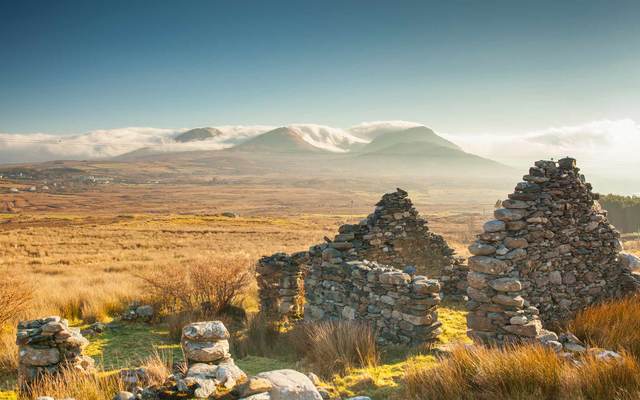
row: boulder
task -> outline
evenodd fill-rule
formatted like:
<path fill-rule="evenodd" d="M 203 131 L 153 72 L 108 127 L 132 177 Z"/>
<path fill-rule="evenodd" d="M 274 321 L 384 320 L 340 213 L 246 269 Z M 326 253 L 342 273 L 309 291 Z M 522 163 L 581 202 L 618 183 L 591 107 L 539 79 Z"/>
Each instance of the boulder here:
<path fill-rule="evenodd" d="M 288 369 L 260 373 L 256 377 L 268 380 L 272 385 L 269 393 L 271 400 L 323 400 L 315 386 L 307 376 L 297 371 Z"/>

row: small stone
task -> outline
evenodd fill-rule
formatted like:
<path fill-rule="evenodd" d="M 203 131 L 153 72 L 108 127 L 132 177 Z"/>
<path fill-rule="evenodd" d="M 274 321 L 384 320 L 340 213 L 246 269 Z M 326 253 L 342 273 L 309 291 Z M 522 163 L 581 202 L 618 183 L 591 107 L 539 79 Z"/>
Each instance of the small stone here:
<path fill-rule="evenodd" d="M 527 211 L 519 209 L 502 208 L 494 210 L 494 217 L 499 220 L 507 222 L 512 221 L 520 220 L 527 215 Z"/>
<path fill-rule="evenodd" d="M 214 380 L 206 379 L 197 379 L 198 386 L 194 392 L 194 397 L 201 399 L 206 399 L 210 397 L 216 393 L 216 384 Z"/>
<path fill-rule="evenodd" d="M 469 271 L 467 275 L 467 279 L 469 286 L 470 286 L 476 289 L 483 289 L 487 287 L 487 275 L 477 272 L 473 271 Z"/>
<path fill-rule="evenodd" d="M 582 353 L 586 352 L 586 347 L 583 346 L 577 343 L 568 342 L 570 343 L 565 343 L 563 346 L 565 351 L 577 353 Z"/>
<path fill-rule="evenodd" d="M 115 400 L 131 400 L 135 399 L 135 395 L 133 393 L 126 391 L 121 391 L 112 399 Z"/>
<path fill-rule="evenodd" d="M 183 338 L 194 341 L 205 340 L 221 340 L 229 338 L 229 333 L 224 325 L 221 321 L 208 321 L 206 322 L 199 322 L 188 324 L 183 328 L 182 333 Z"/>
<path fill-rule="evenodd" d="M 528 241 L 524 238 L 520 238 L 506 237 L 503 242 L 506 247 L 510 249 L 524 248 L 528 247 Z"/>
<path fill-rule="evenodd" d="M 541 323 L 538 319 L 527 323 L 523 325 L 507 325 L 502 328 L 506 331 L 520 336 L 535 338 L 537 337 L 541 329 Z"/>
<path fill-rule="evenodd" d="M 503 273 L 508 271 L 509 265 L 505 262 L 492 257 L 482 256 L 473 256 L 468 259 L 469 267 L 472 270 L 479 272 L 496 275 Z"/>
<path fill-rule="evenodd" d="M 489 233 L 493 233 L 503 231 L 505 230 L 506 226 L 504 221 L 496 220 L 492 220 L 487 222 L 483 225 L 483 228 L 484 232 Z"/>
<path fill-rule="evenodd" d="M 269 392 L 273 386 L 269 380 L 263 378 L 255 377 L 251 377 L 250 379 L 239 387 L 239 392 L 242 397 L 245 397 L 264 392 Z"/>
<path fill-rule="evenodd" d="M 524 303 L 524 299 L 520 296 L 516 296 L 514 297 L 502 294 L 500 294 L 492 297 L 492 301 L 497 304 L 512 307 L 522 307 Z"/>
<path fill-rule="evenodd" d="M 549 273 L 549 280 L 552 284 L 557 285 L 561 285 L 562 283 L 562 275 L 560 271 L 553 271 Z"/>
<path fill-rule="evenodd" d="M 502 206 L 509 209 L 525 209 L 529 207 L 528 203 L 524 201 L 518 200 L 507 199 L 502 202 Z"/>
<path fill-rule="evenodd" d="M 483 256 L 490 255 L 494 253 L 495 253 L 496 249 L 495 247 L 491 245 L 478 242 L 474 242 L 476 243 L 471 244 L 468 248 L 471 254 L 476 255 Z"/>
<path fill-rule="evenodd" d="M 522 283 L 518 279 L 506 277 L 507 278 L 501 278 L 490 281 L 489 284 L 493 289 L 502 292 L 514 292 L 522 290 Z"/>

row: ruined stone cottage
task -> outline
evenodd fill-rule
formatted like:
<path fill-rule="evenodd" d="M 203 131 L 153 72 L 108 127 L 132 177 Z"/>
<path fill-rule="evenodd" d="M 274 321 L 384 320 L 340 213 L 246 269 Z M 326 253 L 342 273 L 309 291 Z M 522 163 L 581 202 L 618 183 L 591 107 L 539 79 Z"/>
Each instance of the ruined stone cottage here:
<path fill-rule="evenodd" d="M 494 213 L 495 219 L 484 224 L 483 231 L 469 249 L 473 256 L 469 258 L 468 289 L 468 321 L 469 335 L 477 341 L 494 343 L 534 340 L 546 334 L 541 325 L 554 329 L 559 327 L 578 311 L 596 302 L 624 295 L 636 290 L 637 283 L 629 268 L 619 262 L 620 243 L 619 234 L 609 222 L 597 202 L 598 195 L 594 194 L 572 158 L 564 158 L 558 162 L 550 161 L 537 161 L 510 195 Z"/>
<path fill-rule="evenodd" d="M 398 188 L 396 192 L 385 194 L 377 204 L 374 212 L 358 224 L 342 225 L 334 239 L 310 248 L 309 252 L 297 253 L 291 256 L 281 253 L 262 258 L 258 263 L 257 271 L 262 311 L 287 321 L 302 318 L 304 305 L 304 318 L 308 320 L 345 319 L 370 321 L 379 328 L 381 340 L 396 343 L 417 343 L 432 340 L 440 331 L 436 311 L 441 292 L 453 296 L 464 294 L 466 287 L 466 267 L 448 246 L 442 237 L 429 231 L 425 220 L 419 215 L 405 191 Z M 440 280 L 429 279 L 415 273 L 421 273 Z"/>

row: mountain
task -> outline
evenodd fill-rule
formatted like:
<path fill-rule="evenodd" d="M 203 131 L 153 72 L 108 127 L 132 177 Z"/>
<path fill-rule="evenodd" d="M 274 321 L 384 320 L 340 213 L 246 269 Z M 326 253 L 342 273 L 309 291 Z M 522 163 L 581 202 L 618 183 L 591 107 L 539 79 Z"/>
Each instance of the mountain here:
<path fill-rule="evenodd" d="M 398 148 L 402 147 L 410 150 L 410 146 L 397 146 L 404 144 L 420 144 L 420 148 L 424 150 L 431 146 L 439 147 L 461 151 L 463 150 L 457 145 L 445 139 L 438 135 L 432 130 L 423 126 L 419 126 L 398 131 L 392 131 L 381 134 L 359 150 L 362 153 L 368 153 L 379 152 L 387 148 L 394 146 Z"/>
<path fill-rule="evenodd" d="M 257 136 L 243 143 L 241 143 L 228 150 L 238 152 L 271 153 L 325 153 L 326 151 L 307 142 L 304 138 L 300 130 L 290 127 L 280 127 Z"/>
<path fill-rule="evenodd" d="M 443 138 L 427 127 L 421 126 L 397 131 L 391 131 L 381 134 L 354 154 L 352 163 L 366 169 L 377 169 L 392 173 L 405 174 L 450 175 L 494 174 L 511 170 L 500 163 L 466 152 L 453 142 Z"/>
<path fill-rule="evenodd" d="M 207 127 L 203 128 L 195 128 L 184 132 L 174 137 L 175 142 L 185 143 L 190 142 L 201 141 L 213 138 L 222 135 L 222 133 L 219 129 Z"/>

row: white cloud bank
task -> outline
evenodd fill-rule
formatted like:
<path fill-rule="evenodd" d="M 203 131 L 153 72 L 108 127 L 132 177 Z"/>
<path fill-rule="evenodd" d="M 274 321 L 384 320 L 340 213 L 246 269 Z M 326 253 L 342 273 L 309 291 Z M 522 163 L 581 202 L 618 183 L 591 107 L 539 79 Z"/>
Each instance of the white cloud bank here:
<path fill-rule="evenodd" d="M 640 193 L 640 126 L 636 121 L 629 119 L 620 120 L 600 120 L 572 126 L 551 127 L 518 135 L 499 135 L 483 134 L 469 135 L 449 134 L 444 136 L 458 144 L 466 151 L 499 161 L 526 170 L 535 160 L 552 158 L 557 159 L 568 156 L 578 159 L 578 165 L 591 181 L 596 182 L 605 190 L 612 190 L 629 193 Z"/>
<path fill-rule="evenodd" d="M 37 133 L 31 134 L 0 134 L 0 163 L 10 163 L 45 161 L 60 159 L 96 159 L 113 157 L 144 148 L 160 152 L 168 152 L 198 150 L 216 150 L 230 147 L 274 128 L 269 126 L 222 126 L 217 128 L 223 133 L 219 136 L 202 142 L 179 143 L 172 140 L 175 136 L 189 129 L 166 129 L 146 127 L 132 127 L 92 131 L 85 134 L 69 136 Z"/>
<path fill-rule="evenodd" d="M 624 189 L 626 181 L 634 185 L 633 192 L 639 192 L 640 188 L 635 182 L 640 182 L 640 125 L 632 119 L 594 121 L 578 125 L 555 127 L 524 133 L 511 135 L 473 134 L 442 134 L 448 139 L 459 145 L 467 151 L 522 169 L 524 174 L 534 160 L 570 156 L 578 159 L 578 164 L 591 180 L 603 182 L 610 186 L 617 182 L 617 187 Z M 0 134 L 0 163 L 43 161 L 59 159 L 91 159 L 112 157 L 143 148 L 159 152 L 198 150 L 215 150 L 228 148 L 275 128 L 271 126 L 220 126 L 221 135 L 208 140 L 188 143 L 177 143 L 172 138 L 188 129 L 165 129 L 145 127 L 134 127 L 92 131 L 85 134 L 71 136 L 44 134 Z M 310 124 L 294 124 L 289 126 L 304 140 L 317 147 L 334 152 L 345 152 L 354 147 L 369 142 L 381 134 L 422 125 L 416 122 L 402 121 L 377 121 L 362 123 L 346 129 Z"/>

